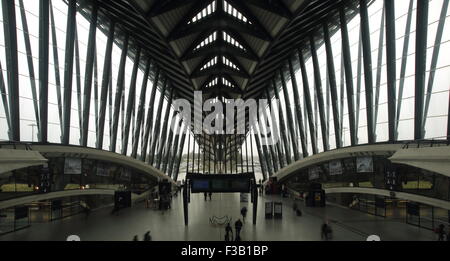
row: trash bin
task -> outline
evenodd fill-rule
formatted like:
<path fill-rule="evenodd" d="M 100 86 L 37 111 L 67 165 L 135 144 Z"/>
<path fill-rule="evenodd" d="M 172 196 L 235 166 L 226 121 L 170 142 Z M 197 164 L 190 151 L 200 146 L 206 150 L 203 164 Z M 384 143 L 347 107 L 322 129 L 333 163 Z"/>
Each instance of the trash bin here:
<path fill-rule="evenodd" d="M 282 203 L 280 202 L 275 202 L 274 205 L 274 217 L 279 219 L 282 218 Z"/>

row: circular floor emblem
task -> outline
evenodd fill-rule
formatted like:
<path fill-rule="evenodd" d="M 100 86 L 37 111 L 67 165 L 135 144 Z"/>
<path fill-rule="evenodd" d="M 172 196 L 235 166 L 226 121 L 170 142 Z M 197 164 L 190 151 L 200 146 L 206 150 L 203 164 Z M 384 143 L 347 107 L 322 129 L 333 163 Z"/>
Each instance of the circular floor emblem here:
<path fill-rule="evenodd" d="M 381 238 L 379 236 L 375 235 L 370 235 L 367 239 L 367 241 L 381 241 Z"/>
<path fill-rule="evenodd" d="M 71 235 L 67 237 L 67 241 L 81 241 L 80 237 L 76 235 Z"/>

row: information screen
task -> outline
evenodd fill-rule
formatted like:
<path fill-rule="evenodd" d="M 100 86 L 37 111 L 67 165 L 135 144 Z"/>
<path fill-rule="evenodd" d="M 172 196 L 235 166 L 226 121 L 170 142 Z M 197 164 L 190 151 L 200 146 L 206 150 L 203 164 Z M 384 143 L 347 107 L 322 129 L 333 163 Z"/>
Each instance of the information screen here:
<path fill-rule="evenodd" d="M 192 180 L 192 190 L 209 190 L 210 188 L 209 184 L 209 180 L 205 180 L 202 179 L 198 180 Z"/>
<path fill-rule="evenodd" d="M 203 174 L 187 174 L 187 180 L 189 180 L 191 185 L 191 192 L 194 193 L 212 192 L 227 193 L 237 192 L 244 193 L 250 193 L 252 179 L 254 179 L 254 174 L 241 174 L 225 175 Z"/>

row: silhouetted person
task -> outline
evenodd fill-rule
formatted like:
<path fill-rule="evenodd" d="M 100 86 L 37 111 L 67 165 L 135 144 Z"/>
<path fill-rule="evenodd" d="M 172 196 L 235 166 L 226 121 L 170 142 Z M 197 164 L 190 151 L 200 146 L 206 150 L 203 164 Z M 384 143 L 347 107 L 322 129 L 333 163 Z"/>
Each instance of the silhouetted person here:
<path fill-rule="evenodd" d="M 438 234 L 438 241 L 444 241 L 445 231 L 445 226 L 442 224 L 441 223 L 437 229 L 436 233 Z"/>
<path fill-rule="evenodd" d="M 139 241 L 138 236 L 136 234 L 133 238 L 133 241 Z"/>
<path fill-rule="evenodd" d="M 241 210 L 241 215 L 243 216 L 243 220 L 245 223 L 245 220 L 247 212 L 247 208 L 244 206 Z"/>
<path fill-rule="evenodd" d="M 225 229 L 226 232 L 225 237 L 225 241 L 232 241 L 232 235 L 233 233 L 232 228 L 230 224 L 231 223 L 228 223 Z"/>
<path fill-rule="evenodd" d="M 152 241 L 152 238 L 150 234 L 150 231 L 149 231 L 145 233 L 144 236 L 144 241 Z"/>
<path fill-rule="evenodd" d="M 242 228 L 243 224 L 241 220 L 239 219 L 235 222 L 236 236 L 236 240 L 239 236 L 240 238 L 240 232 Z"/>
<path fill-rule="evenodd" d="M 212 192 L 209 192 L 209 198 L 211 202 L 212 199 Z"/>
<path fill-rule="evenodd" d="M 207 192 L 204 192 L 204 196 L 206 202 L 207 200 Z"/>
<path fill-rule="evenodd" d="M 321 228 L 321 238 L 327 240 L 331 239 L 330 238 L 330 235 L 332 231 L 331 230 L 330 226 L 326 223 L 324 223 Z"/>

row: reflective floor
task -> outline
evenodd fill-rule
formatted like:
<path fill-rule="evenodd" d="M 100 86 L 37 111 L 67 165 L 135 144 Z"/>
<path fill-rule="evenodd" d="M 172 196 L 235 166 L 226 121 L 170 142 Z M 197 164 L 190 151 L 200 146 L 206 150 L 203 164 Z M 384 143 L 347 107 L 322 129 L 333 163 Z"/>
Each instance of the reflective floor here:
<path fill-rule="evenodd" d="M 215 217 L 220 218 L 227 216 L 234 221 L 240 217 L 240 208 L 246 205 L 249 211 L 241 233 L 242 241 L 321 241 L 320 228 L 325 219 L 329 220 L 334 233 L 332 241 L 357 241 L 366 240 L 369 235 L 378 235 L 383 240 L 437 240 L 435 235 L 431 230 L 422 229 L 406 224 L 401 220 L 391 220 L 373 216 L 356 211 L 330 205 L 325 208 L 308 208 L 301 206 L 304 215 L 299 217 L 293 212 L 291 199 L 283 199 L 277 196 L 263 196 L 259 198 L 257 225 L 252 225 L 252 203 L 240 203 L 239 194 L 213 194 L 211 201 L 205 201 L 203 194 L 192 194 L 189 206 L 189 226 L 184 226 L 182 196 L 174 197 L 172 204 L 172 209 L 164 212 L 145 208 L 143 203 L 135 205 L 132 209 L 123 210 L 116 215 L 111 215 L 111 208 L 106 208 L 93 212 L 87 219 L 83 214 L 50 223 L 42 224 L 34 224 L 29 228 L 5 235 L 0 236 L 0 241 L 15 240 L 37 240 L 56 241 L 65 240 L 70 235 L 77 235 L 84 241 L 131 241 L 136 234 L 142 240 L 144 233 L 150 230 L 153 241 L 223 241 L 225 236 L 225 230 L 223 226 L 210 223 L 210 218 Z M 283 219 L 265 219 L 264 212 L 264 204 L 268 201 L 283 202 Z"/>

